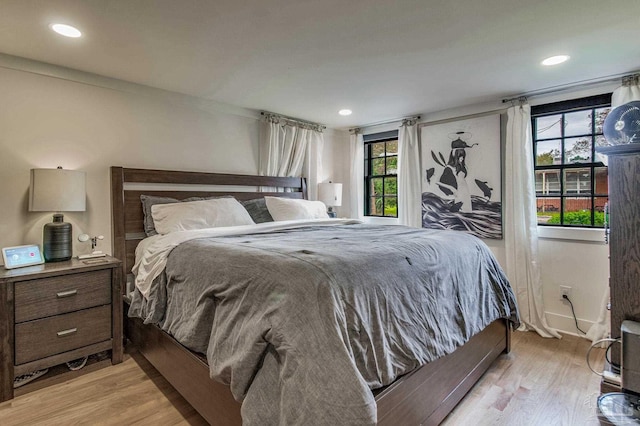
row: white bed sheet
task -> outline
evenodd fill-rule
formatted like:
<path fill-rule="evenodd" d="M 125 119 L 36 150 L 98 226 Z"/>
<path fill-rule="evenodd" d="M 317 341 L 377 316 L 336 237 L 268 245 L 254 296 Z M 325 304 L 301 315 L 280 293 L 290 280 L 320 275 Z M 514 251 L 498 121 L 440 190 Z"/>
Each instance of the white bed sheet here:
<path fill-rule="evenodd" d="M 143 239 L 136 248 L 136 260 L 132 270 L 135 276 L 135 285 L 144 297 L 148 298 L 153 280 L 164 270 L 168 256 L 172 249 L 181 243 L 195 239 L 211 237 L 231 236 L 247 234 L 264 233 L 280 230 L 298 228 L 311 225 L 332 226 L 342 224 L 355 224 L 363 222 L 355 219 L 328 219 L 297 220 L 268 222 L 252 225 L 232 226 L 173 232 L 165 235 L 156 235 Z"/>

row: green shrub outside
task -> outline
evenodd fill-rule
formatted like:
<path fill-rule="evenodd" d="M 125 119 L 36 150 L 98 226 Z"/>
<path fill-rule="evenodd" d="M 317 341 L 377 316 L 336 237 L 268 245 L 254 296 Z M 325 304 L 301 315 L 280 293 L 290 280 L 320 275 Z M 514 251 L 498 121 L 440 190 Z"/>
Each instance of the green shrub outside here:
<path fill-rule="evenodd" d="M 568 212 L 564 213 L 564 225 L 582 225 L 591 226 L 591 212 L 586 210 L 582 210 L 584 211 Z M 594 215 L 594 226 L 599 227 L 604 227 L 604 213 L 596 211 Z M 544 216 L 551 216 L 549 220 L 545 222 L 548 224 L 561 224 L 560 213 L 545 213 Z"/>

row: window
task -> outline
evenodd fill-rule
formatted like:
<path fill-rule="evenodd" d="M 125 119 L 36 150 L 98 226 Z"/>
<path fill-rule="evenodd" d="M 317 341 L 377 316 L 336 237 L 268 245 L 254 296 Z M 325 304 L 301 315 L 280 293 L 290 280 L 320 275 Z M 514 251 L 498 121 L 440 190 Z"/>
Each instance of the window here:
<path fill-rule="evenodd" d="M 532 107 L 533 146 L 535 163 L 535 185 L 539 225 L 552 225 L 590 227 L 604 227 L 604 206 L 608 199 L 608 176 L 606 166 L 596 158 L 595 147 L 606 145 L 602 131 L 604 120 L 610 109 L 610 95 L 602 95 L 587 98 Z"/>
<path fill-rule="evenodd" d="M 398 152 L 398 131 L 387 132 L 368 135 L 364 135 L 364 139 L 365 201 L 365 216 L 397 217 L 397 174 Z"/>

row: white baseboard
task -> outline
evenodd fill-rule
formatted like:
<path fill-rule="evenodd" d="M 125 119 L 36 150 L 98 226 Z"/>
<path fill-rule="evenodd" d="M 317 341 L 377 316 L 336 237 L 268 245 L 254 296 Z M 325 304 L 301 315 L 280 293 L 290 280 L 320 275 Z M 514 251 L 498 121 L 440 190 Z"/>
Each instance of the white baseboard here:
<path fill-rule="evenodd" d="M 573 317 L 550 312 L 545 312 L 549 326 L 564 334 L 566 334 L 584 337 L 582 333 L 576 329 L 575 321 Z M 593 321 L 586 320 L 578 318 L 578 326 L 586 333 L 593 324 Z"/>

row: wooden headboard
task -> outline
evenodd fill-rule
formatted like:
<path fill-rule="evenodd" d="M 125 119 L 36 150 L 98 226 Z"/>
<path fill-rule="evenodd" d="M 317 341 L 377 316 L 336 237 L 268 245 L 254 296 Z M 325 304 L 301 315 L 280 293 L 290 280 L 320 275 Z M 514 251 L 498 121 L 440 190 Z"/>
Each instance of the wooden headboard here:
<path fill-rule="evenodd" d="M 111 170 L 112 245 L 113 256 L 121 260 L 124 276 L 130 273 L 135 261 L 135 248 L 145 236 L 143 222 L 143 213 L 140 195 L 162 196 L 183 199 L 196 196 L 201 197 L 231 195 L 240 200 L 246 200 L 267 195 L 303 199 L 307 198 L 306 179 L 297 177 L 278 177 L 213 173 L 125 168 L 113 166 Z M 259 187 L 276 187 L 289 188 L 289 192 L 262 192 Z M 216 186 L 212 189 L 203 188 L 203 186 Z"/>

